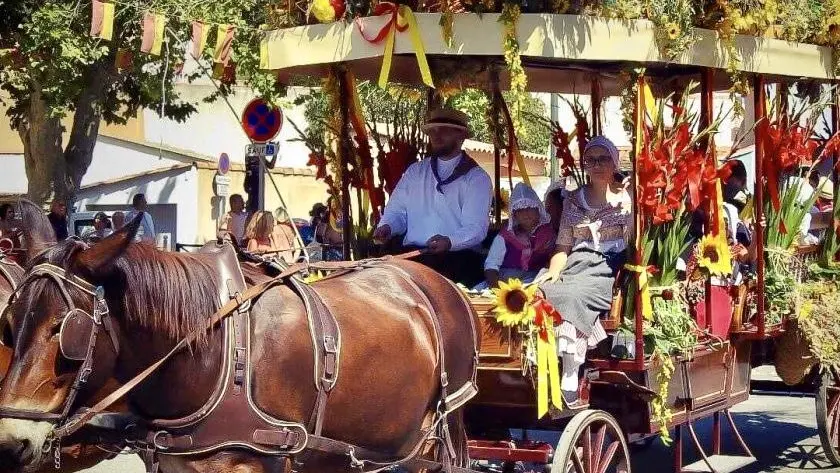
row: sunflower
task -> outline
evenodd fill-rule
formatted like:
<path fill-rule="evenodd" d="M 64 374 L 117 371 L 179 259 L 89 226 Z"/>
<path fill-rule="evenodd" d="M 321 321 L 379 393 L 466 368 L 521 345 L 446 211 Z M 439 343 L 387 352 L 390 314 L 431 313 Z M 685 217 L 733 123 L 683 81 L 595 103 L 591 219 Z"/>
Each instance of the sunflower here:
<path fill-rule="evenodd" d="M 670 22 L 665 25 L 668 38 L 673 41 L 677 39 L 681 33 L 681 29 L 679 25 L 673 22 Z"/>
<path fill-rule="evenodd" d="M 492 289 L 495 296 L 495 306 L 496 320 L 506 326 L 513 326 L 526 323 L 534 319 L 536 313 L 534 307 L 531 303 L 538 288 L 535 284 L 525 287 L 520 279 L 511 279 L 506 282 L 499 280 L 499 289 Z"/>
<path fill-rule="evenodd" d="M 706 270 L 709 274 L 713 275 L 722 276 L 731 274 L 732 268 L 731 255 L 729 247 L 725 237 L 722 234 L 717 236 L 706 235 L 699 241 L 697 252 L 698 266 Z"/>

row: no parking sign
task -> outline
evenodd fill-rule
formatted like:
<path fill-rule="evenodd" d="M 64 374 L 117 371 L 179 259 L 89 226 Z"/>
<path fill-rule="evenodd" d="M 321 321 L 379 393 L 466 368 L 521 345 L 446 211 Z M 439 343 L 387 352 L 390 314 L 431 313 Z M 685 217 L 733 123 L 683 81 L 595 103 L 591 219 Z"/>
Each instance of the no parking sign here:
<path fill-rule="evenodd" d="M 268 142 L 278 134 L 283 124 L 283 114 L 280 109 L 271 105 L 262 98 L 256 98 L 247 104 L 242 114 L 241 121 L 242 127 L 248 137 L 255 142 L 262 143 Z"/>

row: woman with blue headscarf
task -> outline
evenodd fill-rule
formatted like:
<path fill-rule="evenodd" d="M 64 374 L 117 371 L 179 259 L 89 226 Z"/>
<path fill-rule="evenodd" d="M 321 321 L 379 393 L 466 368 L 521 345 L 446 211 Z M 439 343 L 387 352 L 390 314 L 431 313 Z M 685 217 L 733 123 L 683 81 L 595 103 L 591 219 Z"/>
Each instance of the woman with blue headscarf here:
<path fill-rule="evenodd" d="M 599 318 L 610 310 L 615 276 L 624 263 L 627 231 L 632 230 L 631 201 L 625 185 L 616 178 L 619 165 L 619 152 L 610 140 L 600 135 L 588 141 L 580 163 L 589 179 L 586 184 L 568 194 L 563 203 L 563 209 L 556 242 L 556 249 L 547 270 L 536 279 L 544 296 L 562 316 L 563 322 L 556 328 L 558 349 L 563 369 L 561 388 L 567 403 L 574 404 L 578 399 L 578 372 L 588 350 L 607 337 Z"/>

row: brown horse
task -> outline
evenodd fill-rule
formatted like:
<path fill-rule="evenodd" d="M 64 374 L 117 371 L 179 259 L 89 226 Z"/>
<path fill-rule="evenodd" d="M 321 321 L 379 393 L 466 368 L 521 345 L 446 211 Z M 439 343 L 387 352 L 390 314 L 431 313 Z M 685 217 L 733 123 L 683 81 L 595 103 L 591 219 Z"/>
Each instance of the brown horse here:
<path fill-rule="evenodd" d="M 334 313 L 343 336 L 340 375 L 327 403 L 322 435 L 397 458 L 410 452 L 422 437 L 421 428 L 433 418 L 441 390 L 440 369 L 447 371 L 450 385 L 457 387 L 473 382 L 479 336 L 474 312 L 456 287 L 437 273 L 412 262 L 395 261 L 314 283 L 326 306 Z M 116 357 L 108 334 L 98 332 L 92 373 L 76 404 L 89 406 L 90 396 L 112 375 L 123 384 L 167 353 L 182 337 L 203 327 L 209 315 L 218 309 L 217 279 L 207 255 L 166 253 L 143 243 L 131 243 L 140 218 L 91 248 L 78 241 L 63 242 L 37 257 L 33 264 L 50 264 L 64 269 L 67 278 L 78 278 L 103 288 L 120 349 Z M 304 303 L 287 285 L 277 285 L 254 299 L 250 310 L 251 388 L 255 407 L 274 418 L 306 424 L 316 402 L 313 347 Z M 45 412 L 61 412 L 80 365 L 64 361 L 58 348 L 58 329 L 69 308 L 57 282 L 47 277 L 28 282 L 12 306 L 13 317 L 27 322 L 15 325 L 15 354 L 9 374 L 0 386 L 0 407 Z M 147 419 L 174 419 L 199 411 L 214 391 L 223 357 L 220 330 L 212 330 L 189 349 L 179 353 L 128 394 L 132 412 Z M 232 471 L 243 472 L 286 471 L 287 459 L 240 450 L 219 450 L 196 456 L 159 455 L 161 471 Z M 43 448 L 54 427 L 50 422 L 0 418 L 0 463 L 31 471 L 44 462 Z M 298 471 L 345 470 L 349 468 L 347 455 L 314 454 L 303 456 Z M 450 414 L 449 432 L 456 445 L 457 463 L 466 462 L 466 443 L 459 410 Z M 93 300 L 73 283 L 64 287 L 76 308 L 94 314 Z M 419 288 L 430 302 L 432 311 L 418 299 L 412 288 Z M 440 348 L 445 354 L 445 367 L 436 366 Z M 436 313 L 442 335 L 438 340 L 432 315 Z M 252 282 L 261 277 L 252 273 Z"/>
<path fill-rule="evenodd" d="M 16 261 L 0 256 L 0 308 L 5 307 L 16 286 L 24 279 L 24 266 L 41 252 L 56 244 L 54 231 L 44 212 L 34 203 L 21 199 L 15 206 L 23 251 L 16 252 Z M 82 443 L 75 443 L 63 446 L 61 459 L 62 471 L 69 472 L 85 469 L 99 463 L 110 455 L 94 445 Z M 2 320 L 3 315 L 0 315 L 0 375 L 0 379 L 5 377 L 11 361 L 13 351 L 12 334 L 15 320 Z M 106 395 L 114 389 L 115 384 L 111 383 L 97 395 L 100 397 Z M 42 469 L 43 473 L 56 471 L 51 463 Z"/>

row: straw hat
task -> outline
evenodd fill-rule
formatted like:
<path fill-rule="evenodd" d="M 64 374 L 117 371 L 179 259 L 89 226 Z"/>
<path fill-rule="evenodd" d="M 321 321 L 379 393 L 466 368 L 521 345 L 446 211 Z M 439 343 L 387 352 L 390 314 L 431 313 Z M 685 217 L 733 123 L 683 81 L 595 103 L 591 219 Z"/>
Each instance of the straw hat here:
<path fill-rule="evenodd" d="M 451 108 L 440 108 L 431 111 L 426 123 L 420 127 L 427 134 L 432 128 L 445 127 L 459 129 L 466 133 L 467 138 L 473 137 L 469 125 L 469 118 L 465 113 Z"/>
<path fill-rule="evenodd" d="M 833 201 L 834 195 L 834 184 L 832 180 L 827 177 L 823 176 L 819 178 L 818 186 L 819 192 L 818 196 L 820 198 Z"/>

